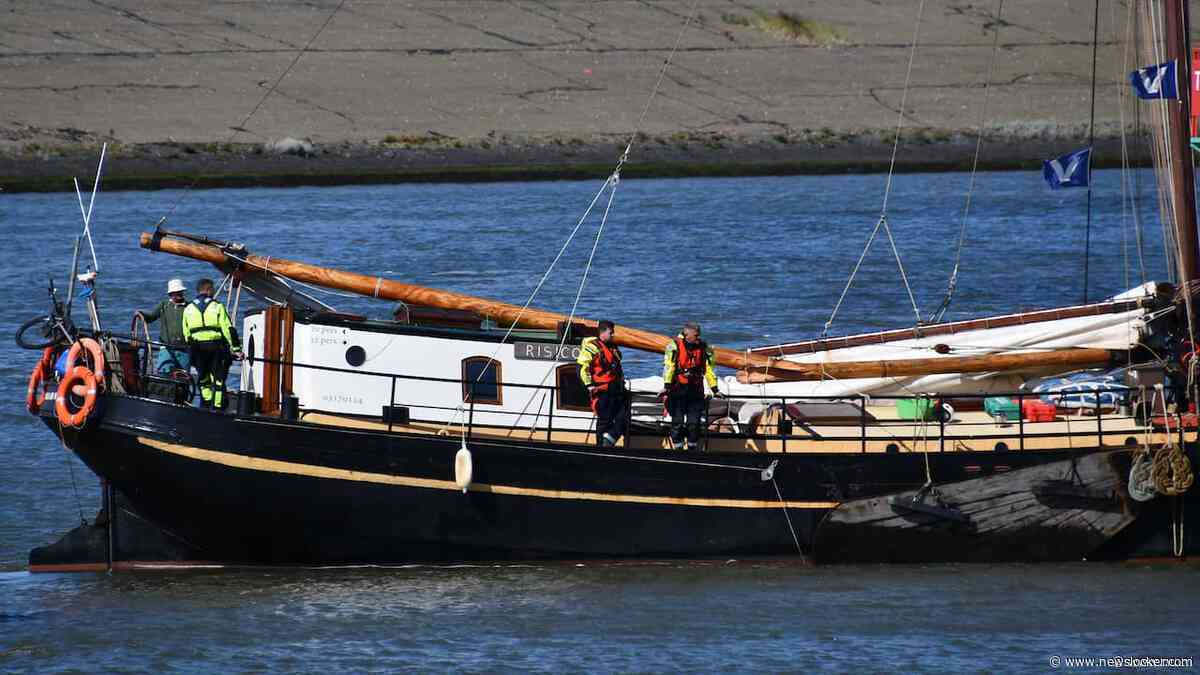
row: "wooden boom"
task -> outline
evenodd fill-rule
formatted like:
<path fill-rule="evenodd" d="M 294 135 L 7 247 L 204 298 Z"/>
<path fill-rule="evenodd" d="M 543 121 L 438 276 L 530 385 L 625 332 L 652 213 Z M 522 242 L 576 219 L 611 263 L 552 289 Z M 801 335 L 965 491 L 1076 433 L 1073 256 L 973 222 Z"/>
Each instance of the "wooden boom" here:
<path fill-rule="evenodd" d="M 965 373 L 1060 368 L 1065 371 L 1091 366 L 1103 366 L 1113 361 L 1115 355 L 1107 349 L 1077 348 L 1034 352 L 994 354 L 973 356 L 851 362 L 829 362 L 822 364 L 801 364 L 817 370 L 839 379 L 903 377 L 940 373 Z M 754 384 L 773 382 L 810 380 L 822 378 L 805 376 L 796 377 L 793 372 L 775 367 L 771 372 L 739 370 L 738 382 Z"/>
<path fill-rule="evenodd" d="M 1112 352 L 1100 349 L 1072 349 L 1030 353 L 886 361 L 798 363 L 771 356 L 719 347 L 713 347 L 717 365 L 760 374 L 773 380 L 806 380 L 867 378 L 963 372 L 982 372 L 1054 366 L 1077 367 L 1106 364 L 1114 358 Z M 569 317 L 562 314 L 529 308 L 452 292 L 278 258 L 238 254 L 246 265 L 302 282 L 385 300 L 400 301 L 419 306 L 470 311 L 481 317 L 488 317 L 502 325 L 515 325 L 526 328 L 554 330 Z M 232 261 L 218 245 L 188 241 L 161 234 L 141 233 L 140 247 L 208 262 L 219 267 L 228 267 Z M 672 340 L 669 336 L 619 325 L 613 338 L 618 345 L 661 354 Z M 578 318 L 579 323 L 595 328 L 597 321 Z"/>

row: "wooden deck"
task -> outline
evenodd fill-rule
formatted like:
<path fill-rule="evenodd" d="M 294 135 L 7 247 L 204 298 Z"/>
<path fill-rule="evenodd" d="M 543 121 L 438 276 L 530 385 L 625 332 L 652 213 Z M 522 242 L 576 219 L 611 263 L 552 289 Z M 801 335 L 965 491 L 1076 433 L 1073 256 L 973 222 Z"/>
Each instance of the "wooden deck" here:
<path fill-rule="evenodd" d="M 1163 430 L 1149 431 L 1129 415 L 1107 414 L 1099 417 L 1086 415 L 1061 415 L 1053 422 L 998 422 L 982 411 L 958 412 L 950 423 L 899 420 L 893 407 L 867 407 L 874 421 L 866 425 L 804 425 L 794 422 L 790 434 L 779 435 L 774 427 L 758 428 L 754 434 L 740 428 L 741 433 L 710 431 L 706 441 L 708 451 L 775 453 L 821 452 L 826 453 L 982 452 L 986 451 L 1139 446 L 1146 443 L 1157 446 L 1170 440 Z M 458 437 L 463 431 L 460 425 L 430 422 L 388 425 L 380 420 L 316 412 L 304 412 L 303 421 L 328 426 L 400 433 Z M 590 432 L 556 429 L 549 433 L 545 428 L 507 428 L 476 425 L 470 429 L 471 436 L 531 442 L 552 442 L 586 445 L 594 443 L 594 437 Z M 621 446 L 642 449 L 666 449 L 670 448 L 664 424 L 659 435 L 635 429 L 631 440 L 623 440 Z M 1183 440 L 1190 442 L 1197 440 L 1197 430 L 1184 431 Z M 1175 430 L 1173 441 L 1180 442 L 1180 434 Z"/>

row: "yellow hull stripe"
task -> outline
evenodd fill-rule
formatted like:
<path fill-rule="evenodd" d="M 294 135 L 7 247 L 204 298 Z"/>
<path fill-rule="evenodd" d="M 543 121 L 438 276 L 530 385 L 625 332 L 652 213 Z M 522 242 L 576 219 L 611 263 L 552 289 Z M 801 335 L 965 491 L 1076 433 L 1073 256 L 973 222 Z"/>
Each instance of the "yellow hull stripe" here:
<path fill-rule="evenodd" d="M 169 443 L 145 437 L 138 437 L 139 443 L 166 453 L 241 469 L 320 478 L 451 491 L 461 491 L 454 481 L 365 472 L 260 458 Z M 827 509 L 836 507 L 840 503 L 833 501 L 790 501 L 676 497 L 551 490 L 503 485 L 472 483 L 467 489 L 474 492 L 558 499 L 729 508 L 780 508 L 784 506 L 797 509 Z"/>

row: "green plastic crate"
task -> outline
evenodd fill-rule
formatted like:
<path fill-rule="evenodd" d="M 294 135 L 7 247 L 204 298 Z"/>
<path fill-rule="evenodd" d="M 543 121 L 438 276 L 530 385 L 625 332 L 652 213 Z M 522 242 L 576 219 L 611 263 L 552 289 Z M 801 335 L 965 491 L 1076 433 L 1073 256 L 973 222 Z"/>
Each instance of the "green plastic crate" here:
<path fill-rule="evenodd" d="M 932 418 L 933 410 L 933 401 L 926 398 L 906 398 L 896 400 L 896 407 L 898 416 L 902 419 L 907 420 L 928 420 Z"/>
<path fill-rule="evenodd" d="M 1001 418 L 1007 421 L 1017 421 L 1020 417 L 1020 409 L 1018 403 L 1007 397 L 987 397 L 984 402 L 984 408 L 987 414 L 995 418 Z"/>

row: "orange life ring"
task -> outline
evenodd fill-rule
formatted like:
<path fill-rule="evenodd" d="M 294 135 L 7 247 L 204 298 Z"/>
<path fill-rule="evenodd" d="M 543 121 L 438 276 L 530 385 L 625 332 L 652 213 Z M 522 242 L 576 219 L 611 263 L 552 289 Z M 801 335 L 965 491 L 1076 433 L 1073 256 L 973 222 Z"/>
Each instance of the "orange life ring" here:
<path fill-rule="evenodd" d="M 65 371 L 69 373 L 73 370 L 82 351 L 86 349 L 91 358 L 94 369 L 94 377 L 97 382 L 103 384 L 105 372 L 105 356 L 99 343 L 91 338 L 83 337 L 76 341 L 69 351 L 65 367 Z"/>
<path fill-rule="evenodd" d="M 45 401 L 45 390 L 43 385 L 54 360 L 54 347 L 47 347 L 44 351 L 42 357 L 31 373 L 28 385 L 27 396 L 27 409 L 32 415 L 37 415 Z"/>
<path fill-rule="evenodd" d="M 97 377 L 85 366 L 76 366 L 70 370 L 60 383 L 57 392 L 55 407 L 58 420 L 65 426 L 72 427 L 80 427 L 84 425 L 94 410 L 97 402 Z M 76 412 L 71 412 L 68 402 L 72 391 L 76 386 L 83 386 L 85 390 L 83 403 Z"/>

